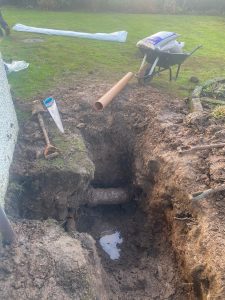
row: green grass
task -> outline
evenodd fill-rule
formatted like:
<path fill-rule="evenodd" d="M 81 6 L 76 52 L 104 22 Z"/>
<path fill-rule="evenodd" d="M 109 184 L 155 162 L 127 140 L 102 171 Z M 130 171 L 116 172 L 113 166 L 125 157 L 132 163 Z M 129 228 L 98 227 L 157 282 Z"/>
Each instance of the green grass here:
<path fill-rule="evenodd" d="M 12 32 L 11 36 L 3 39 L 0 45 L 0 49 L 5 59 L 24 60 L 30 63 L 30 67 L 26 70 L 9 75 L 9 80 L 16 96 L 25 100 L 41 92 L 42 93 L 73 76 L 82 77 L 91 72 L 100 77 L 114 80 L 120 79 L 121 75 L 129 71 L 137 71 L 141 60 L 137 53 L 136 42 L 142 38 L 159 31 L 174 31 L 182 34 L 180 40 L 185 41 L 187 52 L 200 43 L 204 46 L 182 65 L 180 77 L 176 83 L 168 83 L 168 73 L 154 79 L 153 83 L 169 91 L 185 93 L 191 86 L 188 80 L 191 76 L 197 76 L 201 82 L 211 78 L 225 76 L 225 50 L 224 43 L 225 19 L 221 17 L 199 16 L 140 15 L 130 14 L 99 14 L 68 12 L 47 12 L 32 10 L 19 9 L 11 7 L 6 7 L 2 9 L 6 20 L 12 25 L 19 23 L 32 26 L 90 32 L 110 32 L 124 30 L 128 30 L 128 39 L 126 43 L 119 43 L 64 37 L 55 37 L 26 33 Z M 44 43 L 23 43 L 24 39 L 39 37 L 44 39 Z"/>

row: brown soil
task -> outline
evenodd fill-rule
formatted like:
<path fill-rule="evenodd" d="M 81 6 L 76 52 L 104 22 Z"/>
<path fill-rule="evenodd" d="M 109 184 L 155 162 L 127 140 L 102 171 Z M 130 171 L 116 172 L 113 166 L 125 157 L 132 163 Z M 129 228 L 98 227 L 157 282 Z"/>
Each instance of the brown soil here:
<path fill-rule="evenodd" d="M 168 238 L 169 231 L 163 215 L 162 211 L 152 211 L 150 220 L 144 212 L 137 208 L 137 204 L 133 203 L 132 204 L 118 207 L 101 207 L 93 209 L 82 209 L 80 219 L 78 223 L 78 230 L 88 232 L 97 242 L 96 244 L 102 263 L 104 269 L 107 273 L 109 285 L 109 299 L 115 300 L 118 299 L 141 299 L 174 299 L 178 300 L 182 299 L 186 300 L 190 299 L 191 291 L 190 287 L 186 285 L 186 282 L 180 279 L 175 256 Z M 111 260 L 101 247 L 99 241 L 102 235 L 112 233 L 116 231 L 120 232 L 123 242 L 119 247 L 121 250 L 121 254 L 119 260 Z"/>
<path fill-rule="evenodd" d="M 35 221 L 20 220 L 13 223 L 18 239 L 16 244 L 12 247 L 0 248 L 0 288 L 2 300 L 15 299 L 50 299 L 54 300 L 85 299 L 107 299 L 106 293 L 102 283 L 103 282 L 100 262 L 95 249 L 95 242 L 91 237 L 85 234 L 75 234 L 71 237 L 61 229 L 52 219 L 45 222 Z"/>
<path fill-rule="evenodd" d="M 74 200 L 74 182 L 69 180 L 71 173 L 63 166 L 57 176 L 57 181 L 65 200 L 60 202 L 65 211 L 74 208 L 78 231 L 86 232 L 94 237 L 103 268 L 97 264 L 99 286 L 104 286 L 98 296 L 84 296 L 87 291 L 83 286 L 80 295 L 72 287 L 72 273 L 68 273 L 67 283 L 58 281 L 58 272 L 52 273 L 55 287 L 67 291 L 67 297 L 61 291 L 58 298 L 50 298 L 51 290 L 47 281 L 44 299 L 102 299 L 106 298 L 111 299 L 225 299 L 224 280 L 225 260 L 223 256 L 225 209 L 223 203 L 223 192 L 212 197 L 195 203 L 191 202 L 189 194 L 216 186 L 224 182 L 224 150 L 209 150 L 183 155 L 178 154 L 177 147 L 205 143 L 222 142 L 224 137 L 224 120 L 215 120 L 208 113 L 200 114 L 188 114 L 188 104 L 178 99 L 174 99 L 149 86 L 140 87 L 134 83 L 130 84 L 111 104 L 106 110 L 100 113 L 94 111 L 92 105 L 111 85 L 95 80 L 90 76 L 88 80 L 65 85 L 56 89 L 51 93 L 57 100 L 66 132 L 66 137 L 70 140 L 74 135 L 83 137 L 88 151 L 88 155 L 95 165 L 94 179 L 89 171 L 79 182 L 80 188 Z M 40 190 L 33 190 L 32 183 L 34 176 L 40 185 L 42 173 L 36 171 L 38 160 L 34 155 L 44 147 L 40 139 L 40 132 L 33 118 L 26 123 L 22 126 L 11 174 L 11 183 L 24 187 L 20 194 L 9 189 L 7 205 L 8 211 L 12 216 L 36 219 L 57 218 L 57 214 L 52 212 L 58 205 L 51 180 Z M 85 196 L 82 191 L 87 189 L 88 185 L 107 188 L 125 187 L 131 191 L 132 199 L 131 204 L 105 207 L 89 208 L 83 205 Z M 111 261 L 98 244 L 103 231 L 119 230 L 124 240 L 121 246 L 121 258 L 117 261 Z M 25 298 L 20 298 L 24 288 L 37 295 L 37 286 L 33 284 L 23 286 L 16 290 L 11 280 L 15 274 L 15 268 L 7 268 L 8 278 L 4 276 L 4 268 L 0 269 L 3 275 L 0 284 L 1 291 L 6 287 L 13 290 L 10 299 L 38 299 L 29 295 Z M 26 239 L 25 246 L 17 245 L 20 254 L 14 252 L 6 255 L 8 249 L 1 249 L 5 265 L 11 266 L 12 258 L 17 259 L 18 255 L 26 256 L 26 247 L 30 248 L 36 240 L 36 227 L 33 234 Z M 34 268 L 39 262 L 39 245 L 33 250 L 34 262 L 28 254 L 27 260 Z M 50 137 L 54 139 L 56 135 L 53 122 L 45 115 L 50 133 Z M 41 237 L 47 243 L 52 243 L 47 230 L 43 230 Z M 97 283 L 91 277 L 87 289 L 92 291 Z M 18 225 L 22 222 L 19 218 L 15 225 L 19 236 L 24 234 Z M 31 110 L 30 105 L 18 104 L 24 110 Z M 40 221 L 29 221 L 29 224 L 37 224 L 44 227 Z M 74 232 L 70 237 L 71 241 L 79 239 Z M 57 175 L 48 168 L 49 178 Z M 60 255 L 63 251 L 63 246 L 55 251 Z M 66 239 L 67 233 L 60 232 Z M 66 221 L 67 214 L 60 221 Z M 81 252 L 86 251 L 81 244 Z M 19 262 L 18 269 L 22 268 Z"/>

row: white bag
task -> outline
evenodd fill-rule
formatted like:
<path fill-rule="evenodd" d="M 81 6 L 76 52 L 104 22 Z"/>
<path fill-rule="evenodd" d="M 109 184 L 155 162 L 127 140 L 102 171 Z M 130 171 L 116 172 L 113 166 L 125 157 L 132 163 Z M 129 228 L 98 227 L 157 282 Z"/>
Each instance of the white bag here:
<path fill-rule="evenodd" d="M 171 41 L 164 46 L 163 46 L 159 49 L 164 52 L 175 53 L 183 53 L 182 47 L 183 48 L 185 44 L 184 42 L 179 42 L 176 40 L 172 40 L 174 41 Z"/>
<path fill-rule="evenodd" d="M 137 43 L 137 47 L 144 48 L 158 49 L 161 50 L 161 48 L 170 42 L 178 38 L 180 35 L 174 32 L 170 32 L 162 31 L 150 36 L 145 38 L 141 40 Z"/>
<path fill-rule="evenodd" d="M 12 63 L 8 64 L 10 63 L 6 63 L 4 62 L 5 67 L 6 65 L 7 71 L 8 73 L 15 72 L 17 72 L 25 69 L 28 68 L 29 65 L 30 64 L 24 61 L 12 61 Z"/>

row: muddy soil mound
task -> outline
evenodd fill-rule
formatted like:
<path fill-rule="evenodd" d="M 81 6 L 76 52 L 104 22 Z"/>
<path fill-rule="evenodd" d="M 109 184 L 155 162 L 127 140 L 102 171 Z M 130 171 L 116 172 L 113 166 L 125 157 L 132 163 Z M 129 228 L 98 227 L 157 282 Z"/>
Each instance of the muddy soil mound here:
<path fill-rule="evenodd" d="M 76 128 L 72 132 L 69 130 L 63 135 L 57 130 L 54 122 L 47 114 L 44 117 L 49 136 L 52 143 L 60 152 L 59 156 L 53 159 L 45 160 L 43 153 L 45 146 L 44 138 L 38 122 L 37 116 L 32 116 L 20 129 L 18 141 L 15 152 L 14 159 L 14 163 L 11 168 L 11 182 L 8 189 L 8 195 L 7 208 L 9 213 L 16 217 L 21 217 L 31 219 L 46 219 L 50 217 L 63 221 L 68 213 L 68 208 L 76 210 L 79 206 L 82 199 L 82 195 L 86 190 L 90 182 L 94 176 L 94 165 L 89 157 L 82 137 Z"/>
<path fill-rule="evenodd" d="M 0 283 L 1 299 L 55 299 L 59 300 L 74 299 L 107 299 L 105 290 L 102 283 L 102 272 L 99 258 L 96 252 L 94 240 L 86 234 L 76 234 L 70 236 L 51 219 L 45 222 L 20 220 L 14 224 L 14 228 L 18 237 L 17 243 L 11 248 L 6 247 L 0 249 Z"/>

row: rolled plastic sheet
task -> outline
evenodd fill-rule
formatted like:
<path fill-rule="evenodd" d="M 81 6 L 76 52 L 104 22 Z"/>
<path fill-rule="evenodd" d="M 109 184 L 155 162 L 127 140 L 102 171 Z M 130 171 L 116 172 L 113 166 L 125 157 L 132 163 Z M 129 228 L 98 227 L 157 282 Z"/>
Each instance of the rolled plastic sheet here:
<path fill-rule="evenodd" d="M 25 32 L 38 33 L 42 34 L 51 35 L 65 36 L 83 38 L 99 40 L 107 41 L 122 42 L 126 42 L 128 32 L 124 31 L 120 31 L 111 33 L 94 33 L 76 32 L 74 31 L 60 30 L 43 28 L 27 26 L 22 24 L 16 24 L 13 28 L 13 30 L 18 31 Z"/>
<path fill-rule="evenodd" d="M 14 106 L 11 95 L 10 90 L 3 61 L 0 52 L 0 204 L 4 209 L 4 202 L 5 194 L 7 189 L 9 176 L 9 171 L 10 165 L 12 161 L 14 149 L 17 140 L 18 126 L 16 114 Z"/>

